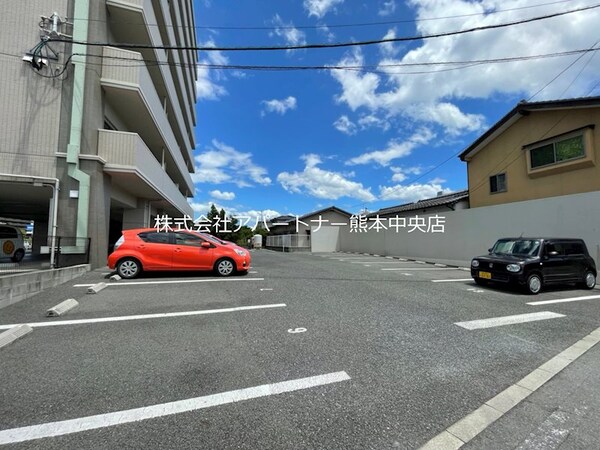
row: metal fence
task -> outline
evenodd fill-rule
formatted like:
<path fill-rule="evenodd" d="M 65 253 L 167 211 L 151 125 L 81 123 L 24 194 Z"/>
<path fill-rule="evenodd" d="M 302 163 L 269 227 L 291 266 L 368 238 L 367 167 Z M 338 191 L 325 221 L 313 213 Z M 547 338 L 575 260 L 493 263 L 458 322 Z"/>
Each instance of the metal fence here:
<path fill-rule="evenodd" d="M 305 250 L 310 250 L 311 246 L 310 239 L 310 235 L 304 235 L 293 234 L 289 235 L 283 235 L 267 236 L 266 241 L 266 247 L 277 249 L 281 249 L 282 251 Z"/>
<path fill-rule="evenodd" d="M 27 248 L 24 258 L 16 263 L 9 257 L 0 258 L 0 276 L 10 275 L 54 268 L 62 268 L 76 265 L 89 263 L 90 249 L 91 238 L 82 238 L 58 236 L 54 237 L 50 236 L 47 240 L 48 245 L 42 246 L 34 252 Z M 55 250 L 53 256 L 51 250 L 53 245 Z"/>
<path fill-rule="evenodd" d="M 56 237 L 48 236 L 48 246 L 42 248 L 40 253 L 50 253 L 53 245 L 55 250 L 54 255 L 54 268 L 58 268 L 89 263 L 90 247 L 91 238 L 84 238 L 57 236 Z"/>

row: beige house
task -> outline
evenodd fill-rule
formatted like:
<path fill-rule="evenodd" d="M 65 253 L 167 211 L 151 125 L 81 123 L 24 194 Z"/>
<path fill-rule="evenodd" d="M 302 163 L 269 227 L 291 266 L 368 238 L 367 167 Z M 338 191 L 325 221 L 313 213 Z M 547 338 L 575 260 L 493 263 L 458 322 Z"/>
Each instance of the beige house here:
<path fill-rule="evenodd" d="M 521 102 L 460 154 L 461 160 L 467 162 L 470 207 L 474 208 L 537 199 L 596 191 L 600 191 L 600 168 L 596 162 L 596 153 L 600 148 L 600 96 L 574 99 L 536 102 Z"/>

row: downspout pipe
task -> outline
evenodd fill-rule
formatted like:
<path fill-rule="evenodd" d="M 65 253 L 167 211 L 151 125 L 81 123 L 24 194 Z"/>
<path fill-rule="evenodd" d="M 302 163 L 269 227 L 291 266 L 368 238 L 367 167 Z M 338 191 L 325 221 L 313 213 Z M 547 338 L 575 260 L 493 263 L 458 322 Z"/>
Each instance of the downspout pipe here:
<path fill-rule="evenodd" d="M 55 268 L 55 259 L 56 243 L 57 227 L 58 205 L 58 195 L 60 188 L 60 182 L 58 178 L 53 178 L 36 176 L 26 175 L 20 175 L 5 173 L 0 173 L 0 177 L 10 177 L 20 179 L 36 180 L 46 184 L 50 184 L 53 189 L 52 217 L 51 228 L 51 232 L 50 267 Z"/>
<path fill-rule="evenodd" d="M 76 235 L 78 244 L 80 238 L 88 238 L 88 232 L 90 191 L 90 176 L 79 168 L 79 160 L 81 145 L 86 67 L 86 46 L 81 44 L 73 44 L 72 52 L 74 55 L 72 61 L 74 68 L 71 119 L 67 153 L 68 175 L 79 183 Z M 88 20 L 76 20 L 73 26 L 73 42 L 87 42 L 88 36 Z M 89 0 L 75 0 L 74 11 L 74 17 L 85 19 L 89 18 Z"/>

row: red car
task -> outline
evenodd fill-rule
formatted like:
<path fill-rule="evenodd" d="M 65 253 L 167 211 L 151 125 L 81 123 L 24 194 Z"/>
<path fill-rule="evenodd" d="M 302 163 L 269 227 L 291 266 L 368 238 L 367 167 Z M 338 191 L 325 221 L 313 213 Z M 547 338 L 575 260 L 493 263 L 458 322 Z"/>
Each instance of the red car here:
<path fill-rule="evenodd" d="M 251 263 L 251 257 L 248 251 L 234 244 L 224 242 L 212 236 L 192 231 L 158 231 L 152 228 L 124 230 L 121 236 L 114 246 L 114 251 L 108 256 L 108 265 L 110 269 L 116 269 L 118 274 L 123 278 L 133 278 L 139 275 L 142 271 L 180 271 L 213 270 L 220 276 L 229 276 L 237 272 L 247 273 Z"/>

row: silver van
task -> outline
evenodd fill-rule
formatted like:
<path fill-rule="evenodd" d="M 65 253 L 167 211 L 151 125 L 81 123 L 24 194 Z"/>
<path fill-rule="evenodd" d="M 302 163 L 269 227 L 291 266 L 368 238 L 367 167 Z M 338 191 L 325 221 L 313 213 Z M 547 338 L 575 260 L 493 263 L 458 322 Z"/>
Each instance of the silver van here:
<path fill-rule="evenodd" d="M 13 262 L 20 262 L 25 255 L 25 248 L 23 235 L 19 228 L 7 225 L 0 225 L 0 259 L 6 258 L 10 257 Z"/>

